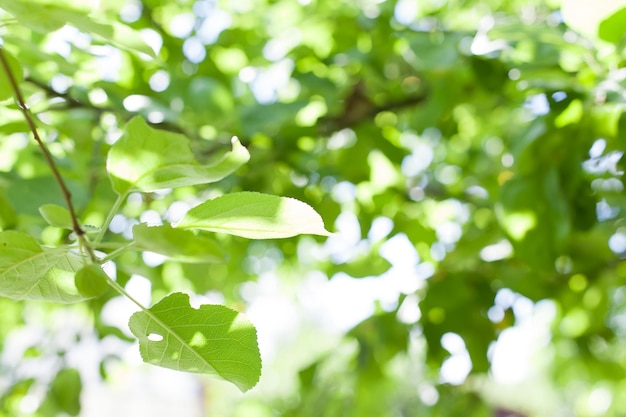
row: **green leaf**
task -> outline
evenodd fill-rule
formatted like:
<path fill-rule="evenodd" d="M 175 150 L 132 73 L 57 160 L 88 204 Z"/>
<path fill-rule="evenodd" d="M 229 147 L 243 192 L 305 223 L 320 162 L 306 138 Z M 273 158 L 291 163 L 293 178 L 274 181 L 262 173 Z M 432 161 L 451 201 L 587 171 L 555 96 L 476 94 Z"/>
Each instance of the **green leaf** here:
<path fill-rule="evenodd" d="M 72 230 L 73 226 L 71 216 L 69 210 L 63 207 L 53 204 L 45 204 L 39 208 L 39 212 L 46 221 L 49 224 L 56 227 Z"/>
<path fill-rule="evenodd" d="M 196 310 L 189 305 L 189 296 L 182 293 L 173 293 L 162 300 L 148 310 L 135 313 L 131 317 L 129 323 L 130 330 L 139 340 L 141 356 L 145 362 L 175 370 L 216 375 L 235 384 L 243 391 L 249 390 L 258 382 L 261 372 L 261 360 L 257 342 L 256 331 L 252 324 L 238 312 L 221 305 L 203 305 Z"/>
<path fill-rule="evenodd" d="M 80 412 L 80 396 L 82 388 L 82 382 L 79 372 L 73 368 L 66 368 L 59 371 L 51 383 L 49 392 L 40 411 L 50 411 L 56 414 L 56 411 L 62 411 L 72 416 L 77 416 Z"/>
<path fill-rule="evenodd" d="M 565 240 L 570 232 L 570 214 L 560 186 L 557 171 L 550 170 L 545 173 L 515 177 L 505 183 L 501 188 L 500 203 L 497 207 L 497 217 L 503 229 L 508 235 L 518 257 L 537 269 L 544 269 L 550 271 L 554 270 L 554 261 L 561 251 Z"/>
<path fill-rule="evenodd" d="M 76 287 L 81 295 L 88 298 L 96 297 L 102 295 L 108 287 L 108 277 L 100 265 L 93 263 L 84 266 L 76 272 L 74 280 Z"/>
<path fill-rule="evenodd" d="M 611 42 L 616 43 L 621 41 L 626 33 L 626 29 L 625 25 L 626 21 L 626 6 L 611 15 L 600 23 L 598 27 L 598 34 L 601 39 Z"/>
<path fill-rule="evenodd" d="M 202 203 L 189 211 L 175 227 L 198 229 L 220 232 L 253 239 L 285 238 L 303 234 L 312 234 L 326 236 L 331 235 L 324 227 L 323 221 L 319 214 L 309 205 L 293 198 L 276 196 L 252 192 L 241 192 L 225 195 Z"/>
<path fill-rule="evenodd" d="M 586 36 L 593 37 L 600 35 L 609 36 L 611 39 L 614 35 L 612 31 L 615 22 L 609 23 L 609 27 L 604 29 L 604 33 L 602 33 L 601 23 L 611 17 L 626 5 L 623 0 L 607 0 L 599 2 L 592 0 L 564 0 L 561 9 L 562 16 L 565 24 L 571 28 Z"/>
<path fill-rule="evenodd" d="M 15 210 L 6 197 L 4 191 L 0 189 L 0 230 L 11 228 L 16 225 L 17 221 L 17 214 Z"/>
<path fill-rule="evenodd" d="M 233 172 L 249 160 L 249 153 L 235 137 L 232 142 L 232 151 L 228 152 L 219 160 L 211 165 L 203 166 L 196 161 L 189 147 L 189 141 L 185 136 L 175 133 L 153 129 L 140 117 L 135 117 L 128 124 L 122 136 L 114 145 L 109 152 L 106 165 L 114 190 L 122 196 L 133 190 L 150 191 L 166 188 L 173 188 L 214 182 L 220 180 Z"/>
<path fill-rule="evenodd" d="M 86 299 L 77 290 L 74 284 L 74 273 L 83 266 L 79 256 L 69 252 L 65 248 L 47 249 L 42 248 L 34 239 L 25 233 L 14 231 L 0 232 L 0 295 L 16 300 L 26 299 L 54 301 L 64 303 L 80 301 Z"/>
<path fill-rule="evenodd" d="M 191 231 L 173 228 L 168 224 L 151 227 L 145 224 L 138 224 L 133 227 L 133 233 L 136 247 L 163 255 L 181 262 L 197 263 L 218 262 L 225 262 L 225 254 L 217 244 L 212 240 L 202 237 L 194 235 Z"/>
<path fill-rule="evenodd" d="M 15 95 L 15 91 L 4 69 L 4 67 L 0 67 L 0 100 L 5 100 Z M 7 61 L 12 74 L 16 82 L 19 83 L 23 80 L 23 72 L 20 63 L 11 55 L 3 48 L 2 51 Z"/>

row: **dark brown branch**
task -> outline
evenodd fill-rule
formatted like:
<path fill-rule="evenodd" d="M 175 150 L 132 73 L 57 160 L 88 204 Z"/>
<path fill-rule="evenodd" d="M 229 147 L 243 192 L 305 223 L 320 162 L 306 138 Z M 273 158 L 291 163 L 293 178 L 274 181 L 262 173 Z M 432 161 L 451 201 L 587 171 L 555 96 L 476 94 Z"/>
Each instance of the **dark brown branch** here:
<path fill-rule="evenodd" d="M 13 91 L 18 105 L 33 135 L 35 140 L 39 146 L 47 163 L 51 170 L 56 181 L 60 188 L 71 217 L 73 230 L 82 246 L 86 248 L 90 258 L 93 262 L 97 260 L 93 250 L 84 237 L 85 233 L 79 224 L 75 209 L 71 201 L 71 194 L 66 185 L 58 169 L 48 148 L 40 137 L 32 115 L 25 101 L 18 84 L 11 70 L 3 49 L 4 48 L 0 48 L 0 64 L 1 64 Z"/>
<path fill-rule="evenodd" d="M 341 115 L 322 119 L 320 125 L 321 133 L 327 135 L 356 125 L 373 118 L 380 113 L 386 111 L 398 111 L 418 105 L 424 102 L 428 99 L 428 91 L 423 92 L 419 95 L 408 97 L 401 100 L 380 105 L 376 105 L 369 100 L 366 96 L 361 83 L 356 86 L 354 91 L 350 96 L 346 98 L 345 106 Z"/>

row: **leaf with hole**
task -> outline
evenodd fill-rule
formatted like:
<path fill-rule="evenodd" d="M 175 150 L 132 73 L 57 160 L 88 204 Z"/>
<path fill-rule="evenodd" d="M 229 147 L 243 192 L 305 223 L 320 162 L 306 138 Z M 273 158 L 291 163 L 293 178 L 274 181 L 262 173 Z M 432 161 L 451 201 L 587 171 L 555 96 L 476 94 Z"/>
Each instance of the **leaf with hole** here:
<path fill-rule="evenodd" d="M 292 198 L 275 196 L 253 192 L 240 192 L 226 195 L 204 202 L 190 210 L 176 226 L 180 228 L 197 229 L 226 233 L 253 239 L 287 238 L 301 234 L 310 234 L 326 236 L 331 234 L 326 230 L 321 217 L 312 207 L 305 203 Z"/>
<path fill-rule="evenodd" d="M 244 391 L 251 389 L 259 381 L 261 370 L 261 361 L 255 328 L 241 313 L 221 305 L 202 305 L 197 309 L 190 307 L 188 295 L 181 293 L 172 293 L 147 310 L 138 312 L 131 316 L 129 324 L 130 330 L 139 340 L 140 353 L 145 362 L 175 370 L 215 375 L 231 382 Z"/>
<path fill-rule="evenodd" d="M 172 188 L 203 184 L 219 181 L 234 171 L 249 160 L 249 153 L 235 137 L 232 141 L 232 151 L 226 153 L 223 157 L 213 164 L 204 166 L 198 163 L 189 147 L 189 140 L 183 135 L 151 128 L 141 117 L 135 117 L 128 124 L 121 137 L 109 151 L 106 167 L 114 189 L 119 195 L 125 195 L 133 190 L 146 192 L 167 188 Z"/>

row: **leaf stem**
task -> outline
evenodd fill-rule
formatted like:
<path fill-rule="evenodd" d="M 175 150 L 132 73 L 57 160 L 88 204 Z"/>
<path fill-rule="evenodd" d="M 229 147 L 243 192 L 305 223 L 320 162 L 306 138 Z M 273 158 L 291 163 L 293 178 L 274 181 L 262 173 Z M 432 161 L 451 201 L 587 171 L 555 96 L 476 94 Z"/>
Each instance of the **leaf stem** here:
<path fill-rule="evenodd" d="M 100 260 L 100 262 L 105 262 L 110 261 L 114 259 L 118 256 L 123 253 L 127 250 L 133 249 L 134 244 L 136 243 L 134 241 L 117 248 L 109 253 L 105 257 Z M 135 250 L 140 250 L 139 248 L 135 248 Z"/>
<path fill-rule="evenodd" d="M 58 169 L 48 148 L 40 137 L 33 117 L 26 103 L 16 80 L 11 70 L 3 48 L 0 48 L 0 63 L 5 73 L 13 91 L 18 105 L 33 135 L 35 140 L 39 146 L 47 163 L 50 168 L 57 183 L 62 193 L 63 198 L 69 211 L 71 217 L 73 230 L 79 242 L 81 247 L 85 248 L 92 262 L 97 260 L 93 249 L 85 237 L 85 232 L 80 226 L 76 212 L 71 200 L 71 194 L 64 181 Z"/>
<path fill-rule="evenodd" d="M 113 205 L 109 211 L 105 220 L 101 227 L 100 231 L 96 237 L 93 242 L 94 245 L 98 245 L 102 240 L 107 231 L 112 220 L 119 210 L 125 198 L 126 198 L 127 194 L 119 195 Z"/>

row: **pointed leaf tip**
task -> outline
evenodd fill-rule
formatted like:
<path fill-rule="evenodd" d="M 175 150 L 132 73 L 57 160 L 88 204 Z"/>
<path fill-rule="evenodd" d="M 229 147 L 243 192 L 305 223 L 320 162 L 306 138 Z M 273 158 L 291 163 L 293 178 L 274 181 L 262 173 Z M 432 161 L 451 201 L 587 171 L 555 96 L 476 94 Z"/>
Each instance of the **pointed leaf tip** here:
<path fill-rule="evenodd" d="M 179 228 L 200 229 L 230 234 L 253 239 L 266 239 L 291 237 L 301 234 L 311 234 L 329 237 L 330 233 L 325 228 L 321 216 L 308 204 L 293 198 L 270 195 L 253 192 L 240 192 L 226 195 L 202 203 L 189 211 L 185 217 L 175 226 Z"/>
<path fill-rule="evenodd" d="M 202 165 L 197 162 L 189 146 L 189 141 L 184 135 L 152 128 L 140 117 L 135 117 L 127 125 L 121 137 L 113 146 L 109 152 L 106 167 L 114 189 L 120 196 L 134 190 L 149 192 L 166 188 L 173 188 L 210 183 L 218 181 L 229 175 L 249 160 L 249 154 L 247 150 L 239 141 L 233 142 L 232 149 L 215 162 L 208 165 Z"/>

